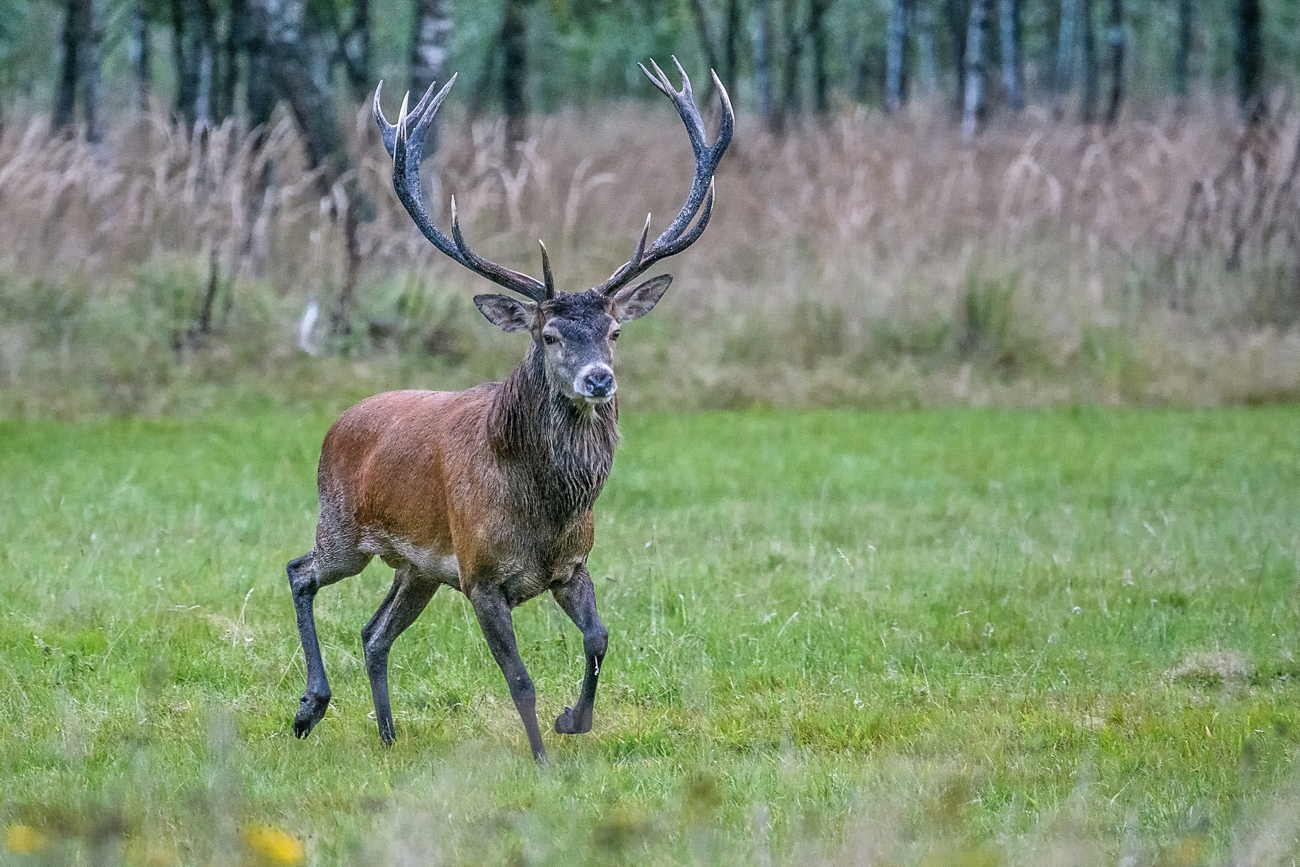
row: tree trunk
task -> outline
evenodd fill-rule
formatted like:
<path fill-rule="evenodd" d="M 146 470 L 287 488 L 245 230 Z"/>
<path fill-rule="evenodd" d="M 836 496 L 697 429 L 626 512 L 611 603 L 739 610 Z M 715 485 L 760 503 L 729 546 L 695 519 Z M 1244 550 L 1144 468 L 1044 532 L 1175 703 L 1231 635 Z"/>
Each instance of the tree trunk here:
<path fill-rule="evenodd" d="M 147 109 L 151 89 L 152 65 L 150 31 L 143 0 L 133 0 L 128 10 L 128 51 L 131 73 L 130 108 L 132 112 L 140 112 Z"/>
<path fill-rule="evenodd" d="M 1109 64 L 1111 73 L 1110 90 L 1106 115 L 1106 125 L 1113 125 L 1119 118 L 1123 94 L 1123 74 L 1125 51 L 1125 37 L 1123 19 L 1124 15 L 1123 0 L 1110 0 L 1110 20 L 1107 32 L 1107 38 L 1109 49 Z"/>
<path fill-rule="evenodd" d="M 443 79 L 453 23 L 449 0 L 416 0 L 412 25 L 411 53 L 409 63 L 409 88 L 414 98 L 418 100 L 432 84 Z M 438 134 L 435 117 L 435 126 L 430 128 L 423 153 L 426 158 L 437 150 Z"/>
<path fill-rule="evenodd" d="M 966 39 L 965 58 L 965 86 L 962 122 L 962 140 L 968 144 L 973 142 L 984 113 L 985 103 L 984 84 L 985 64 L 984 32 L 989 0 L 972 0 Z"/>
<path fill-rule="evenodd" d="M 934 12 L 931 4 L 934 0 L 917 0 L 914 10 L 918 54 L 919 76 L 922 88 L 928 96 L 938 91 L 938 77 L 934 35 Z"/>
<path fill-rule="evenodd" d="M 1243 118 L 1248 124 L 1254 124 L 1262 120 L 1266 113 L 1263 97 L 1262 15 L 1261 0 L 1237 0 L 1236 9 L 1237 28 L 1235 53 L 1239 107 Z"/>
<path fill-rule="evenodd" d="M 706 65 L 711 69 L 720 69 L 720 63 L 714 41 L 709 27 L 708 18 L 702 0 L 690 0 L 690 9 L 697 33 L 697 38 L 705 58 Z"/>
<path fill-rule="evenodd" d="M 825 20 L 831 4 L 831 0 L 810 0 L 807 30 L 812 49 L 814 96 L 815 108 L 818 114 L 825 115 L 830 110 L 828 62 L 829 40 Z"/>
<path fill-rule="evenodd" d="M 247 0 L 229 0 L 226 28 L 220 47 L 220 53 L 213 98 L 213 117 L 219 121 L 236 114 L 235 101 L 239 78 L 239 54 L 247 50 L 248 36 L 247 32 L 248 12 Z"/>
<path fill-rule="evenodd" d="M 1072 74 L 1074 57 L 1076 21 L 1078 13 L 1078 0 L 1061 0 L 1061 9 L 1060 26 L 1058 37 L 1056 66 L 1053 78 L 1053 114 L 1059 121 L 1064 113 L 1064 101 L 1072 86 Z"/>
<path fill-rule="evenodd" d="M 968 36 L 972 0 L 945 0 L 945 15 L 954 48 L 956 77 L 956 110 L 959 115 L 964 111 L 967 67 L 966 61 Z"/>
<path fill-rule="evenodd" d="M 275 96 L 272 81 L 271 60 L 266 31 L 258 17 L 264 14 L 259 8 L 257 16 L 250 16 L 251 25 L 246 29 L 247 75 L 246 104 L 250 128 L 261 130 L 260 137 L 264 137 L 268 130 L 275 105 Z M 259 0 L 253 0 L 254 8 Z"/>
<path fill-rule="evenodd" d="M 62 130 L 72 123 L 74 118 L 81 66 L 82 44 L 86 38 L 87 21 L 91 0 L 67 0 L 64 27 L 62 35 L 63 53 L 53 118 L 54 129 Z"/>
<path fill-rule="evenodd" d="M 892 0 L 887 28 L 885 106 L 887 113 L 897 113 L 904 105 L 907 98 L 907 61 L 908 29 L 910 12 L 908 0 Z"/>
<path fill-rule="evenodd" d="M 341 47 L 348 82 L 352 97 L 355 102 L 364 103 L 371 94 L 371 55 L 370 0 L 352 0 L 352 18 L 347 31 L 343 36 Z"/>
<path fill-rule="evenodd" d="M 67 13 L 62 39 L 64 50 L 56 99 L 53 123 L 55 130 L 64 129 L 73 122 L 76 106 L 80 101 L 88 142 L 99 142 L 102 137 L 102 120 L 100 105 L 102 95 L 101 52 L 103 29 L 103 0 L 68 0 Z"/>
<path fill-rule="evenodd" d="M 453 25 L 450 0 L 416 0 L 413 21 L 409 71 L 410 91 L 417 99 L 433 84 L 443 79 Z M 433 150 L 426 145 L 426 154 Z"/>
<path fill-rule="evenodd" d="M 1173 84 L 1179 113 L 1186 111 L 1189 92 L 1189 80 L 1190 58 L 1192 43 L 1192 19 L 1193 5 L 1192 0 L 1178 0 L 1177 44 L 1174 57 Z"/>
<path fill-rule="evenodd" d="M 86 127 L 86 140 L 93 143 L 101 141 L 103 134 L 103 120 L 101 111 L 102 91 L 101 62 L 105 12 L 104 6 L 105 0 L 86 0 L 89 10 L 87 37 L 81 47 L 79 59 L 82 109 Z"/>
<path fill-rule="evenodd" d="M 740 0 L 728 0 L 726 18 L 725 41 L 724 46 L 722 79 L 727 88 L 734 89 L 739 73 L 739 44 L 742 26 L 742 12 Z"/>
<path fill-rule="evenodd" d="M 1094 123 L 1099 92 L 1099 73 L 1093 10 L 1093 0 L 1082 0 L 1081 4 L 1083 84 L 1080 111 L 1081 122 L 1089 124 Z"/>
<path fill-rule="evenodd" d="M 777 132 L 783 134 L 788 125 L 793 122 L 801 109 L 800 102 L 799 75 L 804 45 L 804 30 L 798 24 L 797 0 L 783 0 L 783 26 L 786 43 L 785 61 L 783 75 L 783 92 L 778 121 Z"/>
<path fill-rule="evenodd" d="M 210 122 L 214 50 L 214 32 L 212 10 L 208 0 L 171 0 L 174 32 L 174 54 L 177 73 L 177 89 L 176 110 L 190 124 Z"/>
<path fill-rule="evenodd" d="M 506 138 L 507 158 L 512 161 L 516 158 L 518 146 L 527 138 L 527 72 L 525 0 L 506 0 L 499 38 L 502 64 L 501 85 L 501 97 L 506 120 Z"/>
<path fill-rule="evenodd" d="M 1024 108 L 1024 95 L 1021 16 L 1021 0 L 999 0 L 999 25 L 1002 73 L 1002 79 L 1008 105 L 1014 114 L 1019 114 Z"/>
<path fill-rule="evenodd" d="M 770 0 L 755 0 L 751 13 L 750 29 L 753 52 L 755 97 L 760 117 L 766 129 L 773 131 L 775 120 L 774 88 L 772 71 L 772 42 L 773 38 Z"/>
<path fill-rule="evenodd" d="M 305 10 L 306 0 L 254 0 L 259 36 L 264 44 L 272 85 L 286 99 L 302 133 L 310 169 L 317 170 L 317 189 L 322 198 L 331 197 L 334 185 L 342 185 L 346 203 L 342 214 L 345 255 L 345 276 L 331 320 L 331 332 L 340 336 L 349 333 L 360 256 L 357 235 L 357 215 L 367 207 L 357 183 L 336 117 L 335 97 L 327 76 L 321 76 L 326 41 L 308 31 Z"/>

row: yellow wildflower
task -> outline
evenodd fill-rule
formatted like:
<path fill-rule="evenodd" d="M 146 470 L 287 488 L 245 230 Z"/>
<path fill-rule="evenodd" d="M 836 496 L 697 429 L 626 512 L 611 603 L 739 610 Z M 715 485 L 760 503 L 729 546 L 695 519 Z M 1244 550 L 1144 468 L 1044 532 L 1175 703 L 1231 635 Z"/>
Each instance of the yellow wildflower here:
<path fill-rule="evenodd" d="M 259 825 L 247 825 L 242 830 L 241 835 L 244 843 L 263 863 L 277 865 L 299 865 L 305 862 L 305 847 L 301 839 L 283 831 L 269 826 Z"/>
<path fill-rule="evenodd" d="M 4 828 L 4 838 L 6 847 L 14 853 L 25 855 L 35 853 L 43 849 L 46 843 L 46 838 L 41 832 L 31 826 L 20 824 L 10 824 Z"/>

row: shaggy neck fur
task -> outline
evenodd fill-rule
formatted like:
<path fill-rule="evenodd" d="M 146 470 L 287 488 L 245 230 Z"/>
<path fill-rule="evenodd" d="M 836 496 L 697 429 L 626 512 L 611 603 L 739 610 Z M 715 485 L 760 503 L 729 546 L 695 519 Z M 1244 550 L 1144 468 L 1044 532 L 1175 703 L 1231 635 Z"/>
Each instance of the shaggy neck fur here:
<path fill-rule="evenodd" d="M 619 437 L 616 402 L 593 406 L 576 403 L 552 388 L 546 378 L 543 351 L 535 342 L 524 360 L 504 382 L 495 399 L 488 421 L 493 450 L 525 477 L 540 500 L 538 510 L 554 523 L 563 523 L 591 509 L 609 474 Z"/>

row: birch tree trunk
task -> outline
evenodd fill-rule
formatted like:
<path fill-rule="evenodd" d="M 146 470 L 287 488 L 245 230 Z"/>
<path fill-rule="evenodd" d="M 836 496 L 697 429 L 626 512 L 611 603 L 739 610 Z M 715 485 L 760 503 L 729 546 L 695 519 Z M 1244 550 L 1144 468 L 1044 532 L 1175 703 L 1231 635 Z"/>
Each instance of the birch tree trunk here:
<path fill-rule="evenodd" d="M 885 108 L 888 113 L 895 113 L 902 109 L 907 99 L 907 51 L 909 18 L 911 17 L 908 0 L 891 0 L 887 34 L 885 89 Z"/>
<path fill-rule="evenodd" d="M 972 0 L 966 38 L 965 59 L 965 85 L 962 120 L 962 138 L 967 145 L 973 142 L 984 112 L 985 102 L 984 86 L 985 66 L 984 30 L 989 0 Z"/>
<path fill-rule="evenodd" d="M 1020 0 L 999 0 L 999 27 L 1003 86 L 1005 91 L 1008 105 L 1014 114 L 1018 114 L 1024 109 L 1024 95 L 1022 50 L 1021 5 Z"/>
<path fill-rule="evenodd" d="M 409 67 L 409 90 L 417 100 L 433 84 L 443 80 L 453 23 L 449 0 L 415 0 Z M 424 153 L 427 158 L 437 150 L 438 143 L 437 117 L 427 136 Z"/>
<path fill-rule="evenodd" d="M 1118 120 L 1123 96 L 1123 74 L 1125 51 L 1124 15 L 1123 0 L 1110 0 L 1110 19 L 1107 31 L 1107 39 L 1109 50 L 1109 63 L 1111 75 L 1109 96 L 1106 115 L 1106 125 L 1112 125 Z"/>
<path fill-rule="evenodd" d="M 306 0 L 252 0 L 272 85 L 287 101 L 302 134 L 310 168 L 317 170 L 317 190 L 322 199 L 332 198 L 335 184 L 342 187 L 344 202 L 335 201 L 343 228 L 345 252 L 345 275 L 331 319 L 331 331 L 336 335 L 349 334 L 360 256 L 357 235 L 357 217 L 367 206 L 358 187 L 337 121 L 335 98 L 328 76 L 322 77 L 318 72 L 327 65 L 319 55 L 325 47 L 325 40 L 308 31 L 305 10 Z"/>

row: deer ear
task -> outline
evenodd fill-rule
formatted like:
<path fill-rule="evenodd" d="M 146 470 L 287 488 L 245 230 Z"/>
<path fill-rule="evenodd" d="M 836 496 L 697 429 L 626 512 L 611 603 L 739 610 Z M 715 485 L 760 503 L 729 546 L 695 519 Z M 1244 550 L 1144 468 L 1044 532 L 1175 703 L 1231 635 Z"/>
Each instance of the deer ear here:
<path fill-rule="evenodd" d="M 623 288 L 614 295 L 615 319 L 620 322 L 635 320 L 650 312 L 661 298 L 668 288 L 672 280 L 671 275 L 661 275 L 630 288 Z"/>
<path fill-rule="evenodd" d="M 523 302 L 502 294 L 483 294 L 474 296 L 473 302 L 487 320 L 506 332 L 516 332 L 530 330 L 534 322 L 535 304 Z"/>

